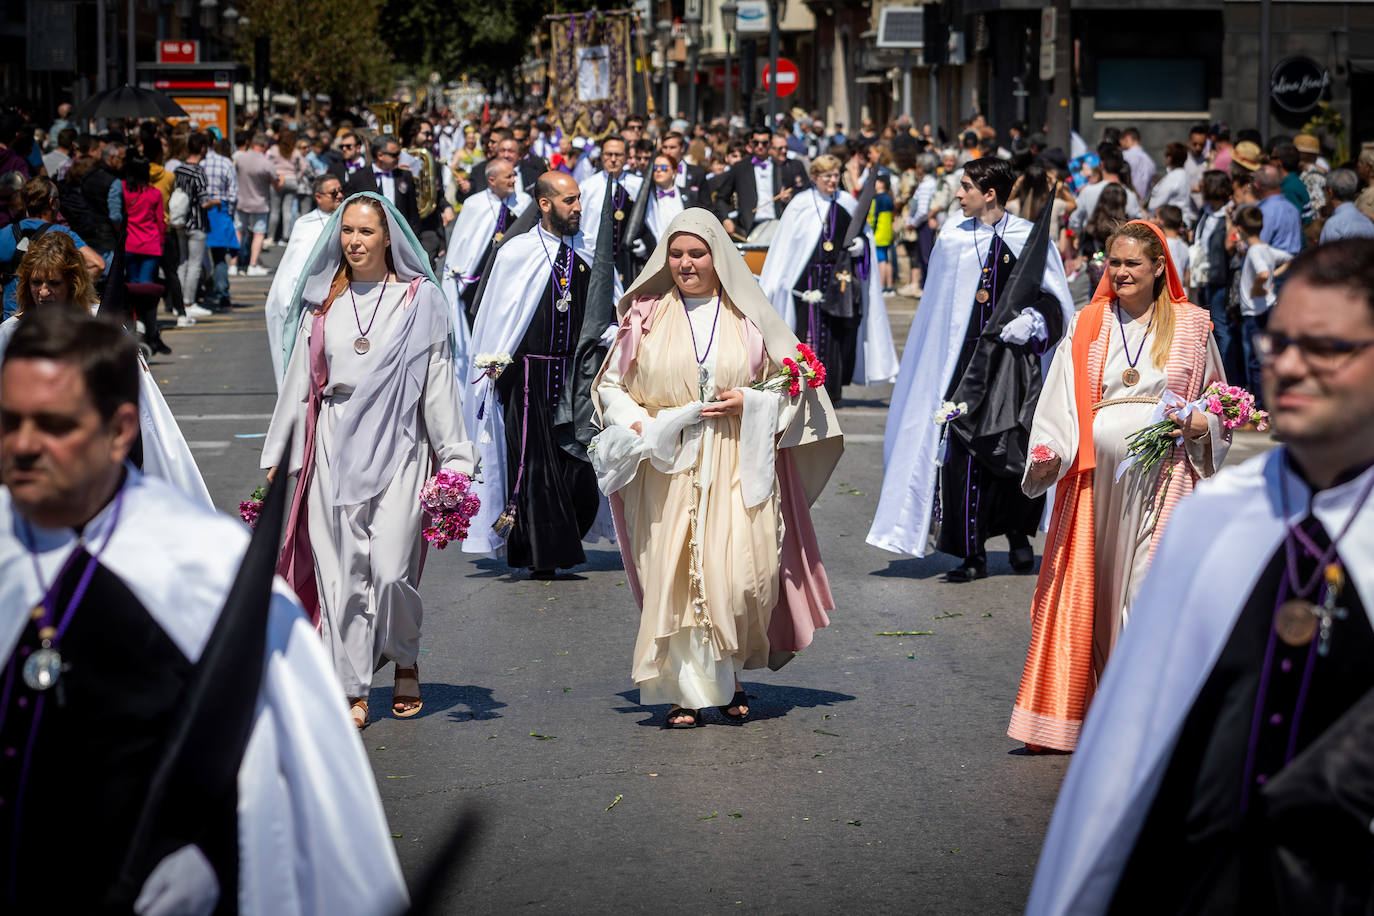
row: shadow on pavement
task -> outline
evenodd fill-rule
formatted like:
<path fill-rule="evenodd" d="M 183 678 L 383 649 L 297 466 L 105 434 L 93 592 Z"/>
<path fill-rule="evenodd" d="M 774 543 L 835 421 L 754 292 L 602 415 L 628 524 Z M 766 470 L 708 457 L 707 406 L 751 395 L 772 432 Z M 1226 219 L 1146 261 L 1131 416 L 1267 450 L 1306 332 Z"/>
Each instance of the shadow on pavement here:
<path fill-rule="evenodd" d="M 795 709 L 829 706 L 855 700 L 854 696 L 836 692 L 802 687 L 742 681 L 742 686 L 749 700 L 748 723 L 783 717 Z M 616 694 L 632 705 L 615 707 L 615 711 L 628 714 L 647 713 L 647 717 L 635 724 L 642 726 L 659 728 L 662 724 L 670 705 L 644 706 L 640 704 L 638 689 L 632 689 Z M 707 712 L 706 721 L 713 722 L 724 718 L 718 711 Z"/>
<path fill-rule="evenodd" d="M 420 719 L 446 712 L 454 723 L 501 718 L 500 714 L 495 711 L 508 705 L 493 698 L 493 689 L 472 685 L 455 685 L 428 681 L 421 675 L 421 690 L 423 697 L 423 708 L 413 719 Z M 373 687 L 368 698 L 373 720 L 391 717 L 391 704 L 392 688 L 390 684 Z"/>

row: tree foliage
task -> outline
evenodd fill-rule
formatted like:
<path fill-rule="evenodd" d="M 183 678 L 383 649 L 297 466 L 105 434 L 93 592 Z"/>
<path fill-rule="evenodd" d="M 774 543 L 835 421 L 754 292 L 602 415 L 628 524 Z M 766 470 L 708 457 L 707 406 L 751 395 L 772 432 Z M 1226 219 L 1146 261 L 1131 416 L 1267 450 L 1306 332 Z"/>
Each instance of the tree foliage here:
<path fill-rule="evenodd" d="M 598 6 L 595 0 L 577 0 L 561 2 L 554 0 L 506 0 L 500 4 L 484 0 L 387 0 L 381 29 L 383 38 L 392 49 L 397 61 L 418 74 L 434 71 L 447 81 L 465 75 L 491 88 L 516 86 L 515 74 L 526 55 L 532 50 L 534 36 L 547 28 L 542 16 L 554 12 L 564 13 Z M 627 2 L 610 5 L 627 6 Z"/>
<path fill-rule="evenodd" d="M 241 11 L 251 19 L 239 51 L 243 60 L 253 61 L 253 40 L 262 34 L 271 37 L 271 82 L 295 93 L 326 93 L 335 101 L 381 97 L 390 93 L 393 71 L 388 49 L 377 40 L 382 0 L 241 0 Z"/>

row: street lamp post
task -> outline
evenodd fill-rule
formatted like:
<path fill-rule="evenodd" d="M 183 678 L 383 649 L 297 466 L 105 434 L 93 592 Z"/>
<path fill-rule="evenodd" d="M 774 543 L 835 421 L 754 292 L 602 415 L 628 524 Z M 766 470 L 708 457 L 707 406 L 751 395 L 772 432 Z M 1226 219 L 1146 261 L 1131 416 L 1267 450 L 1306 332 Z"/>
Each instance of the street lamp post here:
<path fill-rule="evenodd" d="M 666 18 L 657 20 L 656 29 L 660 44 L 662 60 L 661 76 L 660 80 L 662 93 L 661 108 L 662 116 L 670 121 L 671 117 L 669 110 L 669 81 L 670 77 L 669 58 L 669 47 L 671 38 L 672 22 Z"/>
<path fill-rule="evenodd" d="M 698 56 L 701 39 L 701 8 L 699 2 L 694 5 L 689 2 L 686 16 L 688 51 L 687 71 L 689 82 L 688 120 L 694 123 L 698 120 L 697 111 L 698 91 L 697 86 Z"/>
<path fill-rule="evenodd" d="M 779 0 L 769 0 L 769 55 L 770 59 L 768 109 L 768 126 L 770 131 L 775 130 L 777 123 L 776 119 L 778 107 L 778 66 L 780 37 L 779 26 Z"/>
<path fill-rule="evenodd" d="M 726 52 L 725 73 L 725 114 L 728 125 L 733 113 L 733 96 L 732 77 L 733 61 L 732 40 L 736 25 L 738 9 L 737 3 L 732 0 L 728 0 L 720 6 L 722 28 L 724 35 Z"/>

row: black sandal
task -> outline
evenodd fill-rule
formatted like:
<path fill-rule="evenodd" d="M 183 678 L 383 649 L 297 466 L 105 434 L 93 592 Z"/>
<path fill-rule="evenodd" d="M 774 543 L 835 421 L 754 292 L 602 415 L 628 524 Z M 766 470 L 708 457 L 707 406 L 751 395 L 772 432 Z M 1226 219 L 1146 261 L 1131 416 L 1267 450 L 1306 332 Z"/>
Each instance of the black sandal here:
<path fill-rule="evenodd" d="M 728 705 L 717 707 L 728 723 L 741 724 L 748 718 L 749 712 L 737 713 L 732 714 L 728 711 L 732 708 L 749 707 L 748 698 L 743 689 L 738 689 Z"/>
<path fill-rule="evenodd" d="M 680 729 L 697 727 L 701 721 L 701 711 L 678 706 L 671 709 L 665 718 L 663 729 Z M 688 717 L 691 721 L 672 721 L 675 717 L 679 719 Z"/>

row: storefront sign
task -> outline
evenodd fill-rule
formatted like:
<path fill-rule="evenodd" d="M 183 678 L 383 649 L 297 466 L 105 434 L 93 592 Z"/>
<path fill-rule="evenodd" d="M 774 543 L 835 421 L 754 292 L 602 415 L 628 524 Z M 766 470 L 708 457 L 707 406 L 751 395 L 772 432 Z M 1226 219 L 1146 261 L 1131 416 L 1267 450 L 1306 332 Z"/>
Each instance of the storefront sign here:
<path fill-rule="evenodd" d="M 1271 97 L 1275 105 L 1286 111 L 1297 114 L 1305 113 L 1314 109 L 1330 83 L 1330 73 L 1308 57 L 1290 57 L 1280 62 L 1273 70 L 1271 76 Z"/>
<path fill-rule="evenodd" d="M 218 127 L 221 136 L 228 136 L 228 97 L 218 97 L 174 96 L 173 100 L 187 112 L 190 121 L 197 129 L 204 130 L 212 126 Z"/>
<path fill-rule="evenodd" d="M 199 42 L 191 40 L 162 40 L 157 43 L 157 63 L 164 64 L 190 64 L 199 62 Z"/>

